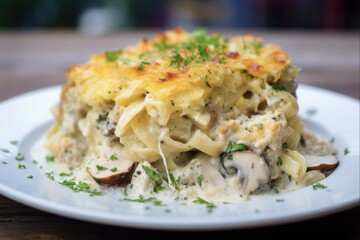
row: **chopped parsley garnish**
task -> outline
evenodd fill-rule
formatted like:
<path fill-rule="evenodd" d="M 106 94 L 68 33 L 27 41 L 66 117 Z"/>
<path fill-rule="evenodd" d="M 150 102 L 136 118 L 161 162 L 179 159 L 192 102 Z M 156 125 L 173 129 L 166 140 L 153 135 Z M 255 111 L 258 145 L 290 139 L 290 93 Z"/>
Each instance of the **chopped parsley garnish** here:
<path fill-rule="evenodd" d="M 6 161 L 2 161 L 2 164 L 7 164 L 7 162 Z"/>
<path fill-rule="evenodd" d="M 313 190 L 324 189 L 328 187 L 324 185 L 319 183 L 317 183 L 313 185 L 312 184 Z"/>
<path fill-rule="evenodd" d="M 317 112 L 317 110 L 313 108 L 314 109 L 308 109 L 307 108 L 306 113 L 308 116 L 312 116 L 316 114 Z"/>
<path fill-rule="evenodd" d="M 200 187 L 202 187 L 202 182 L 204 178 L 203 175 L 201 175 L 197 177 L 197 182 Z"/>
<path fill-rule="evenodd" d="M 279 194 L 279 192 L 278 188 L 275 188 L 273 189 L 274 193 Z"/>
<path fill-rule="evenodd" d="M 259 51 L 263 46 L 262 42 L 260 41 L 248 41 L 244 39 L 243 40 L 243 50 L 245 51 L 250 50 L 254 51 L 255 54 L 259 55 L 260 53 L 260 51 Z"/>
<path fill-rule="evenodd" d="M 0 152 L 1 151 L 4 153 L 10 153 L 10 151 L 8 149 L 0 148 Z"/>
<path fill-rule="evenodd" d="M 165 188 L 163 186 L 162 188 L 163 176 L 162 174 L 155 171 L 146 166 L 142 166 L 143 169 L 148 176 L 155 181 L 154 192 L 157 193 L 162 190 Z"/>
<path fill-rule="evenodd" d="M 198 204 L 202 204 L 206 205 L 206 206 L 208 210 L 208 212 L 212 212 L 212 211 L 216 206 L 214 204 L 207 201 L 199 197 L 192 202 Z"/>
<path fill-rule="evenodd" d="M 15 157 L 15 158 L 17 161 L 21 161 L 25 160 L 25 158 L 24 154 L 20 153 L 18 153 Z"/>
<path fill-rule="evenodd" d="M 279 156 L 278 159 L 277 164 L 280 166 L 282 166 L 283 162 L 281 158 Z"/>
<path fill-rule="evenodd" d="M 147 61 L 143 61 L 141 62 L 140 62 L 139 66 L 137 68 L 138 71 L 142 71 L 144 69 L 145 65 L 147 65 L 151 63 Z"/>
<path fill-rule="evenodd" d="M 172 173 L 169 172 L 170 184 L 172 186 L 177 190 L 179 190 L 180 178 L 179 176 L 176 180 Z"/>
<path fill-rule="evenodd" d="M 18 168 L 21 169 L 26 169 L 26 166 L 22 164 L 18 164 Z"/>
<path fill-rule="evenodd" d="M 18 143 L 18 141 L 14 140 L 9 142 L 11 143 L 10 144 L 14 145 L 15 147 Z"/>
<path fill-rule="evenodd" d="M 54 162 L 55 157 L 50 155 L 49 155 L 45 157 L 47 162 Z"/>
<path fill-rule="evenodd" d="M 286 200 L 282 199 L 276 199 L 276 202 L 284 202 Z"/>
<path fill-rule="evenodd" d="M 286 91 L 286 88 L 284 86 L 278 85 L 273 85 L 272 88 L 273 90 L 280 91 Z"/>
<path fill-rule="evenodd" d="M 180 68 L 191 64 L 195 64 L 213 61 L 217 61 L 221 63 L 225 62 L 225 51 L 227 47 L 228 41 L 222 36 L 214 34 L 215 35 L 208 35 L 206 30 L 202 29 L 200 30 L 196 30 L 191 33 L 189 39 L 184 42 L 176 44 L 172 43 L 168 43 L 165 39 L 154 43 L 155 48 L 160 52 L 160 57 L 167 58 L 170 60 L 170 66 L 177 68 Z M 157 52 L 148 50 L 139 55 L 144 56 L 152 57 Z"/>
<path fill-rule="evenodd" d="M 62 172 L 58 175 L 62 177 L 67 176 L 71 176 L 74 174 L 72 172 L 66 173 L 67 172 Z"/>
<path fill-rule="evenodd" d="M 109 170 L 112 172 L 116 172 L 117 171 L 117 167 L 114 167 Z"/>
<path fill-rule="evenodd" d="M 55 180 L 53 173 L 54 174 L 53 172 L 47 172 L 45 173 L 47 177 L 53 181 Z"/>
<path fill-rule="evenodd" d="M 345 148 L 344 151 L 344 155 L 346 155 L 350 153 L 349 149 L 347 148 Z"/>
<path fill-rule="evenodd" d="M 246 149 L 246 145 L 241 143 L 238 144 L 231 141 L 229 141 L 228 145 L 226 147 L 225 152 L 228 153 L 235 151 L 242 151 Z"/>
<path fill-rule="evenodd" d="M 102 195 L 102 192 L 101 192 L 96 189 L 91 190 L 90 185 L 85 182 L 79 181 L 81 182 L 76 183 L 73 178 L 70 180 L 64 180 L 64 181 L 59 184 L 61 184 L 68 187 L 74 191 L 77 192 L 82 192 L 89 193 L 90 196 L 98 196 Z"/>
<path fill-rule="evenodd" d="M 158 206 L 162 205 L 162 201 L 159 200 L 153 197 L 148 198 L 144 198 L 144 196 L 143 195 L 139 195 L 139 198 L 135 199 L 125 198 L 121 200 L 131 202 L 145 203 L 148 202 L 154 202 L 152 203 L 156 206 Z"/>
<path fill-rule="evenodd" d="M 111 155 L 109 159 L 113 161 L 118 160 L 118 159 L 115 155 Z"/>
<path fill-rule="evenodd" d="M 34 164 L 38 164 L 38 161 L 34 160 L 32 160 L 33 165 Z"/>
<path fill-rule="evenodd" d="M 33 175 L 28 175 L 27 178 L 29 179 L 33 179 Z"/>
<path fill-rule="evenodd" d="M 282 148 L 288 148 L 288 144 L 286 142 L 282 144 Z"/>
<path fill-rule="evenodd" d="M 260 210 L 259 209 L 255 209 L 254 213 L 255 212 L 256 213 L 260 213 Z"/>
<path fill-rule="evenodd" d="M 119 50 L 115 51 L 105 51 L 104 53 L 106 61 L 107 62 L 112 62 L 117 60 L 119 56 L 122 52 L 122 50 Z"/>
<path fill-rule="evenodd" d="M 165 209 L 164 212 L 166 213 L 170 213 L 171 211 L 171 209 Z"/>
<path fill-rule="evenodd" d="M 104 171 L 109 169 L 105 167 L 100 165 L 96 165 L 97 170 L 100 171 Z"/>
<path fill-rule="evenodd" d="M 204 61 L 210 61 L 211 59 L 211 58 L 208 52 L 207 53 L 207 48 L 203 45 L 198 45 L 198 47 L 197 48 L 200 56 L 203 60 Z"/>

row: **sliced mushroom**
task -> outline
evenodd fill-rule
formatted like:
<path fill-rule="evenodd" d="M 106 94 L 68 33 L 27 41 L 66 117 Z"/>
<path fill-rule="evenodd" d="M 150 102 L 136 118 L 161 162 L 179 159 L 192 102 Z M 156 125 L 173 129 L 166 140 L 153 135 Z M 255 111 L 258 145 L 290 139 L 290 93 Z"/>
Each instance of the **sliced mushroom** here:
<path fill-rule="evenodd" d="M 87 170 L 91 176 L 97 183 L 111 186 L 116 185 L 125 185 L 129 183 L 131 179 L 132 173 L 135 168 L 137 164 L 129 160 L 125 159 L 119 159 L 114 161 L 109 160 L 101 162 L 97 161 L 92 161 L 87 168 Z"/>
<path fill-rule="evenodd" d="M 250 151 L 244 151 L 240 152 L 223 153 L 221 157 L 222 164 L 226 174 L 231 177 L 235 177 L 240 185 L 240 191 L 244 194 L 248 195 L 252 193 L 256 190 L 262 185 L 268 183 L 270 179 L 270 171 L 268 166 L 265 160 L 261 157 L 255 153 Z"/>
<path fill-rule="evenodd" d="M 323 172 L 326 171 L 328 171 L 334 169 L 338 166 L 339 162 L 337 158 L 333 155 L 318 156 L 312 155 L 304 155 L 304 157 L 306 160 L 307 167 L 307 171 L 315 170 L 319 170 Z"/>

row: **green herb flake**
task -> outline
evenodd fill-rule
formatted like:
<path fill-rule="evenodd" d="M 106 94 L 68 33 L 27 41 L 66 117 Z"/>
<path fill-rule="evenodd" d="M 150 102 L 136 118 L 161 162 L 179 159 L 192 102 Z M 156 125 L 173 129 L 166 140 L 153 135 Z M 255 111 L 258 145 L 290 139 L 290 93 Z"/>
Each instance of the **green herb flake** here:
<path fill-rule="evenodd" d="M 313 108 L 312 109 L 308 109 L 307 108 L 306 113 L 308 116 L 312 116 L 316 114 L 317 112 L 317 110 Z"/>
<path fill-rule="evenodd" d="M 37 163 L 38 165 L 38 161 L 34 160 L 32 160 L 32 163 L 36 165 Z"/>
<path fill-rule="evenodd" d="M 197 177 L 197 182 L 200 187 L 202 187 L 202 182 L 204 178 L 203 175 L 201 175 Z"/>
<path fill-rule="evenodd" d="M 166 78 L 158 78 L 158 80 L 162 81 L 160 82 L 165 82 L 166 80 Z"/>
<path fill-rule="evenodd" d="M 10 151 L 8 149 L 0 148 L 0 151 L 4 153 L 10 153 Z"/>
<path fill-rule="evenodd" d="M 284 86 L 278 85 L 273 85 L 272 88 L 273 90 L 280 91 L 286 91 L 286 88 Z"/>
<path fill-rule="evenodd" d="M 96 189 L 91 190 L 90 185 L 85 182 L 79 181 L 81 182 L 76 183 L 74 180 L 74 179 L 69 180 L 65 179 L 64 181 L 60 183 L 60 184 L 68 187 L 74 191 L 77 192 L 83 192 L 87 193 L 91 196 L 98 196 L 102 195 L 102 192 L 101 192 Z"/>
<path fill-rule="evenodd" d="M 348 155 L 350 152 L 348 148 L 345 148 L 344 151 L 344 155 Z"/>
<path fill-rule="evenodd" d="M 96 165 L 97 170 L 100 171 L 104 171 L 109 169 L 105 167 L 100 165 Z"/>
<path fill-rule="evenodd" d="M 259 209 L 255 209 L 254 211 L 256 214 L 260 213 L 260 210 Z"/>
<path fill-rule="evenodd" d="M 276 199 L 276 202 L 284 202 L 286 200 L 282 199 Z"/>
<path fill-rule="evenodd" d="M 17 161 L 21 161 L 25 160 L 25 158 L 24 154 L 20 153 L 17 153 L 17 156 L 16 154 L 15 158 Z"/>
<path fill-rule="evenodd" d="M 278 188 L 275 188 L 273 189 L 274 193 L 279 194 L 279 192 Z"/>
<path fill-rule="evenodd" d="M 171 209 L 165 209 L 164 212 L 166 213 L 170 213 L 171 211 Z"/>
<path fill-rule="evenodd" d="M 93 196 L 101 196 L 102 194 L 102 192 L 101 192 L 96 189 L 93 190 L 89 192 L 90 194 L 88 195 Z"/>
<path fill-rule="evenodd" d="M 278 157 L 277 164 L 280 166 L 282 166 L 283 162 L 281 158 L 282 157 Z"/>
<path fill-rule="evenodd" d="M 119 160 L 118 159 L 115 155 L 111 155 L 109 159 L 113 161 Z"/>
<path fill-rule="evenodd" d="M 156 183 L 153 190 L 156 194 L 157 193 L 164 189 L 164 188 L 160 183 Z"/>
<path fill-rule="evenodd" d="M 208 52 L 206 47 L 203 45 L 199 44 L 197 48 L 200 56 L 204 61 L 210 61 L 211 59 L 211 57 Z"/>
<path fill-rule="evenodd" d="M 286 142 L 282 144 L 282 148 L 288 148 L 288 144 Z"/>
<path fill-rule="evenodd" d="M 47 163 L 48 162 L 54 162 L 55 158 L 54 156 L 49 155 L 45 157 Z"/>
<path fill-rule="evenodd" d="M 117 171 L 117 167 L 114 167 L 109 170 L 112 172 L 116 172 Z"/>
<path fill-rule="evenodd" d="M 330 143 L 333 144 L 335 142 L 335 138 L 334 137 L 330 139 Z"/>
<path fill-rule="evenodd" d="M 229 141 L 228 145 L 226 147 L 225 152 L 228 153 L 236 151 L 242 151 L 246 149 L 246 145 L 241 143 L 235 143 L 231 141 Z"/>
<path fill-rule="evenodd" d="M 18 141 L 14 140 L 9 142 L 11 143 L 10 144 L 14 145 L 15 147 L 18 143 Z"/>
<path fill-rule="evenodd" d="M 127 198 L 122 199 L 123 201 L 134 202 L 142 203 L 156 201 L 157 199 L 153 197 L 148 198 L 144 198 L 144 196 L 140 194 L 138 198 L 137 199 L 133 199 Z"/>
<path fill-rule="evenodd" d="M 179 176 L 176 180 L 172 173 L 169 172 L 170 184 L 172 186 L 177 190 L 179 190 L 180 178 Z"/>
<path fill-rule="evenodd" d="M 105 51 L 104 53 L 106 61 L 107 62 L 112 62 L 117 60 L 119 56 L 122 52 L 122 50 L 118 50 L 114 51 Z"/>
<path fill-rule="evenodd" d="M 27 178 L 29 179 L 33 179 L 33 175 L 28 175 Z"/>
<path fill-rule="evenodd" d="M 139 66 L 137 68 L 138 71 L 142 71 L 145 67 L 145 65 L 149 65 L 150 63 L 151 62 L 143 61 L 141 62 L 140 62 Z"/>
<path fill-rule="evenodd" d="M 2 161 L 2 164 L 7 164 L 7 162 L 6 161 Z"/>
<path fill-rule="evenodd" d="M 47 172 L 45 173 L 48 178 L 53 181 L 55 180 L 53 173 L 54 174 L 53 172 Z"/>
<path fill-rule="evenodd" d="M 67 172 L 62 172 L 58 175 L 62 177 L 68 176 L 72 176 L 74 174 L 72 172 L 66 173 Z"/>
<path fill-rule="evenodd" d="M 324 185 L 319 183 L 317 183 L 313 185 L 312 184 L 313 190 L 324 189 L 328 187 Z"/>
<path fill-rule="evenodd" d="M 207 208 L 209 213 L 211 213 L 216 206 L 214 204 L 207 201 L 199 197 L 192 202 L 198 204 L 202 204 L 206 205 Z"/>
<path fill-rule="evenodd" d="M 143 169 L 148 176 L 157 182 L 162 183 L 163 179 L 163 175 L 162 174 L 157 172 L 154 170 L 153 170 L 146 166 L 142 166 Z"/>

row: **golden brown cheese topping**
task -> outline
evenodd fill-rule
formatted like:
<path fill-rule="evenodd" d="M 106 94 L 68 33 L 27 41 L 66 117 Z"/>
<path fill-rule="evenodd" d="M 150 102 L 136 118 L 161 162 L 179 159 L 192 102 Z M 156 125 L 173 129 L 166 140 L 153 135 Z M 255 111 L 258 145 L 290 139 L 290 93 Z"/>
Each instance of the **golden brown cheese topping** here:
<path fill-rule="evenodd" d="M 214 90 L 233 81 L 232 73 L 247 74 L 254 77 L 264 79 L 269 82 L 275 82 L 279 80 L 283 72 L 287 68 L 290 61 L 289 57 L 276 45 L 269 45 L 263 46 L 262 40 L 251 35 L 237 36 L 229 39 L 217 34 L 207 35 L 207 31 L 199 30 L 189 33 L 180 28 L 157 35 L 154 41 L 143 40 L 134 46 L 128 47 L 122 50 L 108 51 L 102 54 L 92 56 L 88 63 L 74 66 L 68 69 L 67 76 L 70 84 L 75 84 L 78 88 L 78 93 L 84 102 L 91 106 L 95 106 L 114 101 L 130 102 L 132 98 L 151 93 L 155 99 L 164 100 L 170 97 L 175 101 L 184 101 L 190 104 L 209 98 Z M 132 97 L 127 98 L 123 93 L 128 90 L 133 91 Z"/>

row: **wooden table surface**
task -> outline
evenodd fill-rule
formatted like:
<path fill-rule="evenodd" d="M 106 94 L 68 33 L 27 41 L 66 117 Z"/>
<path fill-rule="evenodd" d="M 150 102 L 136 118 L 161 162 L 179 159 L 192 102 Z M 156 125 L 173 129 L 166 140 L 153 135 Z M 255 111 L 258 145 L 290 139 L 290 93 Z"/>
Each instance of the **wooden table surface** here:
<path fill-rule="evenodd" d="M 245 235 L 256 238 L 263 237 L 291 238 L 290 234 L 296 233 L 300 236 L 312 236 L 316 233 L 320 233 L 322 237 L 331 237 L 339 235 L 343 239 L 360 239 L 360 206 L 345 211 L 324 217 L 292 224 L 260 228 L 240 230 L 210 232 L 171 232 L 153 231 L 101 225 L 77 221 L 53 215 L 19 204 L 0 195 L 0 239 L 82 239 L 117 238 L 128 238 L 141 239 L 158 238 L 201 239 L 211 237 L 217 237 L 222 238 L 228 234 L 236 234 L 240 237 Z M 0 101 L 24 92 L 51 85 L 65 83 L 64 73 L 67 67 L 73 64 L 85 62 L 92 53 L 102 52 L 107 49 L 118 49 L 130 44 L 145 36 L 151 38 L 155 32 L 151 31 L 126 32 L 98 37 L 86 37 L 74 32 L 0 32 Z M 294 64 L 302 68 L 298 81 L 328 89 L 359 99 L 359 32 L 291 32 L 253 32 L 264 38 L 265 42 L 272 42 L 280 45 L 292 58 Z M 244 32 L 231 30 L 223 33 L 227 35 Z"/>

